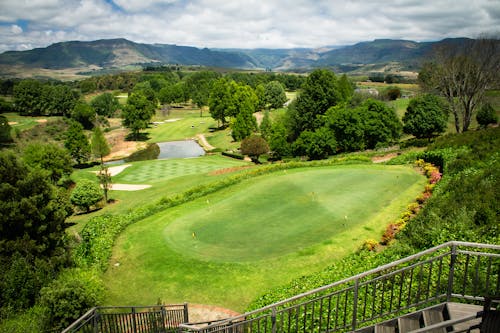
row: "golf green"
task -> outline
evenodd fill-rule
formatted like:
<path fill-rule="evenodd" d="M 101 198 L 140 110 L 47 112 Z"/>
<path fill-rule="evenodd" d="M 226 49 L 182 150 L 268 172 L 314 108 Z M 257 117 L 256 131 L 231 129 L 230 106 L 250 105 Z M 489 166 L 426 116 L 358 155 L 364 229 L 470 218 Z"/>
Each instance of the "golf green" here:
<path fill-rule="evenodd" d="M 420 177 L 411 170 L 398 168 L 386 168 L 345 166 L 335 167 L 289 170 L 258 178 L 250 183 L 241 184 L 205 201 L 204 205 L 188 212 L 167 224 L 163 231 L 166 242 L 174 251 L 202 260 L 239 262 L 265 259 L 282 256 L 328 240 L 347 229 L 355 227 L 368 221 L 403 191 L 413 184 Z"/>

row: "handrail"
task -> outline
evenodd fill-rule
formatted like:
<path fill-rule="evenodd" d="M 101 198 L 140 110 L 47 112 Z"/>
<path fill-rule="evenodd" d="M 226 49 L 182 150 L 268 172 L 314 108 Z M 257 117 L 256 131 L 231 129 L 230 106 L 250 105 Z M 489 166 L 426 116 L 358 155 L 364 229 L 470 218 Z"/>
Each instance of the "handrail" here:
<path fill-rule="evenodd" d="M 267 312 L 301 299 L 304 299 L 309 296 L 321 293 L 333 288 L 351 283 L 356 284 L 363 278 L 385 271 L 403 264 L 411 262 L 421 258 L 427 255 L 435 253 L 443 249 L 449 248 L 449 251 L 445 252 L 443 256 L 451 255 L 452 259 L 460 254 L 470 255 L 483 253 L 482 252 L 462 251 L 457 248 L 462 247 L 472 247 L 478 249 L 487 249 L 500 250 L 500 245 L 483 244 L 470 242 L 451 241 L 395 261 L 364 272 L 351 277 L 340 280 L 324 286 L 299 294 L 289 298 L 266 306 L 234 317 L 224 319 L 214 322 L 204 327 L 205 331 L 211 330 L 209 328 L 225 325 L 233 325 L 235 322 L 242 321 L 252 316 Z M 453 285 L 454 272 L 455 264 L 451 263 L 449 277 L 444 279 L 448 285 L 447 299 L 458 296 L 462 298 L 467 298 L 467 295 L 460 295 L 455 293 L 450 289 Z M 179 327 L 188 331 L 198 331 L 197 329 L 186 323 L 179 325 Z M 356 326 L 356 313 L 353 314 L 353 330 Z M 497 257 L 500 255 L 494 254 L 485 254 L 485 256 Z M 479 300 L 483 297 L 474 297 L 475 300 Z M 355 306 L 358 301 L 357 299 L 353 300 Z M 416 267 L 422 263 L 415 263 Z M 358 309 L 353 309 L 354 313 Z M 408 269 L 406 266 L 404 269 Z"/>

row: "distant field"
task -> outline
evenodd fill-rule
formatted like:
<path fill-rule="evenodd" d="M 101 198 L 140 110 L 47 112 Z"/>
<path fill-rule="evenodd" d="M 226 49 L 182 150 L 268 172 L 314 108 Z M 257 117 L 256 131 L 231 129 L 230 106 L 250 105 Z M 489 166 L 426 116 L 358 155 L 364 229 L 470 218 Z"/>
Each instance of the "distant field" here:
<path fill-rule="evenodd" d="M 426 179 L 407 167 L 392 167 L 376 165 L 352 165 L 344 166 L 299 169 L 283 171 L 255 178 L 183 205 L 166 210 L 129 227 L 117 240 L 109 268 L 104 277 L 108 292 L 106 304 L 154 304 L 159 297 L 163 302 L 183 302 L 213 304 L 241 311 L 252 300 L 268 288 L 280 285 L 295 277 L 318 269 L 355 250 L 368 238 L 378 238 L 387 223 L 394 220 L 409 202 L 422 190 Z"/>

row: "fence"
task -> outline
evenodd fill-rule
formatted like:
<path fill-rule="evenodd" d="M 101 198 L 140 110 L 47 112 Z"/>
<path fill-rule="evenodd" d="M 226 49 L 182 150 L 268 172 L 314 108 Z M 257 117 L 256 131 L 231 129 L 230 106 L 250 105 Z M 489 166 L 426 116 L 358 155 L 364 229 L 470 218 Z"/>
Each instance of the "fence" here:
<path fill-rule="evenodd" d="M 140 307 L 97 307 L 90 310 L 70 326 L 62 332 L 65 333 L 97 333 L 99 332 L 142 333 L 159 332 L 157 333 L 178 332 L 178 327 L 180 323 L 185 323 L 189 321 L 187 304 L 179 305 L 167 305 Z"/>
<path fill-rule="evenodd" d="M 181 324 L 178 332 L 243 332 L 247 333 L 256 332 L 274 333 L 279 332 L 343 332 L 359 329 L 376 321 L 388 319 L 438 303 L 454 301 L 483 302 L 486 295 L 500 295 L 500 245 L 493 245 L 459 242 L 449 242 L 411 256 L 343 280 L 239 316 L 213 323 Z"/>

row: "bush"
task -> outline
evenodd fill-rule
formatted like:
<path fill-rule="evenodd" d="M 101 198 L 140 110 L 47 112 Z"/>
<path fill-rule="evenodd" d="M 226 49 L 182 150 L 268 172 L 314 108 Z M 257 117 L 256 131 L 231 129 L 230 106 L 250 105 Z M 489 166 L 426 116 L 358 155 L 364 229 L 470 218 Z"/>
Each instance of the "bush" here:
<path fill-rule="evenodd" d="M 98 184 L 90 180 L 86 179 L 82 179 L 77 184 L 75 188 L 72 192 L 70 198 L 71 203 L 81 208 L 85 209 L 87 213 L 90 211 L 90 207 L 96 204 L 103 199 L 104 195 L 103 191 Z"/>
<path fill-rule="evenodd" d="M 249 156 L 254 163 L 259 164 L 259 160 L 258 159 L 260 155 L 268 153 L 269 147 L 265 139 L 261 137 L 256 135 L 252 135 L 244 139 L 241 143 L 241 152 L 244 154 Z"/>
<path fill-rule="evenodd" d="M 46 308 L 46 315 L 44 319 L 44 325 L 47 330 L 60 331 L 68 326 L 77 319 L 84 313 L 101 302 L 104 289 L 100 280 L 90 271 L 85 272 L 80 270 L 71 270 L 62 274 L 54 281 L 49 285 L 41 290 L 41 297 L 40 304 Z"/>
<path fill-rule="evenodd" d="M 498 123 L 498 117 L 494 108 L 489 104 L 486 104 L 481 107 L 476 116 L 476 119 L 481 128 L 485 128 L 490 124 L 494 124 Z"/>

